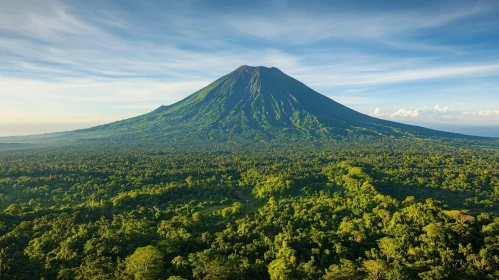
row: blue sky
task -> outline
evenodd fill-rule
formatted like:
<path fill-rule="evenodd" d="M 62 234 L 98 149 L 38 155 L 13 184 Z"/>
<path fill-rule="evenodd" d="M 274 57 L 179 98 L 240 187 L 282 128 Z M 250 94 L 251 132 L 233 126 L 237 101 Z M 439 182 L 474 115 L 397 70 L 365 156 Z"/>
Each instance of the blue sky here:
<path fill-rule="evenodd" d="M 174 103 L 241 65 L 275 66 L 321 93 L 356 110 L 382 118 L 440 128 L 499 126 L 499 1 L 245 1 L 241 4 L 234 1 L 108 1 L 0 0 L 0 136 L 40 133 L 88 127 L 145 113 L 162 105 Z"/>

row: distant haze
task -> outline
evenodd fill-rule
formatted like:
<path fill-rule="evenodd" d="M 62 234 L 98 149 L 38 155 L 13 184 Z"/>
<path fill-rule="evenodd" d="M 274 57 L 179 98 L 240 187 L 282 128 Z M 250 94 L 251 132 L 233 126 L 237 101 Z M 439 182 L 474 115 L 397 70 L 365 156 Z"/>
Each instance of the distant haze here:
<path fill-rule="evenodd" d="M 0 137 L 9 136 L 21 136 L 39 134 L 49 133 L 56 132 L 69 131 L 77 129 L 89 128 L 98 125 L 106 123 L 104 122 L 91 122 L 87 123 L 35 123 L 13 124 L 0 124 Z"/>
<path fill-rule="evenodd" d="M 52 124 L 32 124 L 16 125 L 0 124 L 0 137 L 9 136 L 16 136 L 38 134 L 54 132 L 69 131 L 71 130 L 88 128 L 106 123 L 108 122 L 102 122 L 88 123 L 68 123 L 62 124 L 58 123 Z M 462 125 L 457 125 L 437 123 L 421 123 L 405 122 L 403 123 L 411 124 L 444 131 L 476 136 L 491 137 L 499 138 L 499 125 L 495 126 L 484 126 Z"/>
<path fill-rule="evenodd" d="M 464 125 L 445 124 L 437 123 L 408 123 L 411 124 L 422 126 L 434 129 L 439 130 L 450 132 L 459 133 L 469 135 L 489 137 L 494 137 L 499 138 L 499 124 L 496 126 Z"/>

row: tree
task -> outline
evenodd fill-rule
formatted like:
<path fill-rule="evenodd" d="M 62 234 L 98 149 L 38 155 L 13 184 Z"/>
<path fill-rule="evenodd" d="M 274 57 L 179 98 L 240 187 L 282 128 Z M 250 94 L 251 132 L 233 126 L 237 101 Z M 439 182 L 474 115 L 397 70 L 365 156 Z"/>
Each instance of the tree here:
<path fill-rule="evenodd" d="M 268 271 L 271 279 L 274 280 L 279 280 L 294 279 L 293 275 L 295 274 L 296 268 L 296 263 L 295 250 L 289 247 L 288 246 L 285 240 L 282 247 L 277 254 L 276 259 L 271 262 L 268 267 Z"/>
<path fill-rule="evenodd" d="M 383 254 L 386 256 L 386 261 L 388 262 L 396 256 L 396 255 L 399 251 L 400 250 L 398 245 L 396 239 L 388 237 L 383 237 L 385 238 L 381 238 L 378 242 L 378 246 Z"/>
<path fill-rule="evenodd" d="M 163 269 L 163 262 L 162 264 L 163 255 L 157 248 L 151 245 L 147 245 L 149 246 L 137 248 L 134 253 L 125 260 L 126 268 L 124 273 L 132 277 L 136 280 L 140 280 L 157 279 L 161 273 Z"/>
<path fill-rule="evenodd" d="M 374 280 L 383 279 L 386 274 L 387 270 L 387 268 L 386 263 L 380 260 L 368 260 L 363 263 L 365 269 L 368 274 L 366 278 L 364 279 Z"/>
<path fill-rule="evenodd" d="M 343 266 L 341 267 L 337 265 L 331 265 L 329 269 L 327 269 L 326 273 L 323 277 L 324 280 L 359 280 L 364 278 L 364 274 L 356 268 L 352 266 Z"/>
<path fill-rule="evenodd" d="M 112 274 L 113 270 L 111 259 L 107 257 L 97 257 L 99 258 L 91 257 L 86 257 L 83 261 L 77 272 L 76 279 L 84 279 L 101 280 L 108 279 L 112 278 Z"/>
<path fill-rule="evenodd" d="M 234 266 L 231 261 L 226 258 L 219 252 L 209 249 L 193 254 L 189 254 L 189 260 L 193 267 L 192 271 L 194 279 L 219 280 L 226 280 L 235 279 L 237 276 L 237 272 Z"/>

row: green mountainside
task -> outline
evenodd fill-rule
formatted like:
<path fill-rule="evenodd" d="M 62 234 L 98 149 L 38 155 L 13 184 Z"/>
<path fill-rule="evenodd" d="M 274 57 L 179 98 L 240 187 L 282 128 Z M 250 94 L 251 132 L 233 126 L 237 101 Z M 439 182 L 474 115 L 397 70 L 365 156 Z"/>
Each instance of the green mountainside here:
<path fill-rule="evenodd" d="M 482 143 L 485 138 L 440 131 L 378 119 L 358 112 L 340 104 L 310 88 L 276 68 L 242 66 L 175 104 L 160 107 L 149 113 L 132 118 L 90 128 L 72 131 L 28 136 L 0 138 L 0 150 L 8 150 L 29 147 L 81 143 L 114 144 L 123 143 L 136 143 L 140 145 L 151 143 L 166 143 L 172 145 L 191 146 L 196 147 L 229 143 L 233 145 L 257 145 L 261 143 L 285 146 L 338 143 L 349 143 L 353 141 L 385 141 L 389 139 L 414 138 L 429 140 L 456 140 L 467 143 L 478 139 Z M 489 139 L 496 144 L 495 140 Z"/>
<path fill-rule="evenodd" d="M 382 120 L 365 115 L 348 108 L 315 91 L 276 68 L 242 66 L 234 71 L 224 76 L 183 100 L 170 106 L 163 106 L 147 114 L 82 131 L 85 134 L 96 134 L 144 138 L 167 137 L 180 140 L 198 139 L 231 140 L 241 139 L 264 140 L 286 137 L 286 139 L 335 139 L 359 135 L 382 136 L 408 136 L 429 137 L 433 136 L 452 137 L 463 137 L 463 136 Z"/>
<path fill-rule="evenodd" d="M 480 138 L 444 132 L 378 119 L 352 110 L 315 91 L 276 68 L 242 66 L 175 104 L 160 107 L 152 112 L 132 118 L 83 130 L 22 137 L 12 137 L 0 139 L 0 143 L 56 143 L 96 139 L 114 141 L 142 142 L 148 140 L 157 140 L 181 143 L 217 143 L 229 141 L 240 143 L 257 143 L 261 141 L 271 141 L 290 144 L 311 141 L 322 142 L 341 141 L 360 138 L 377 139 L 388 137 L 415 137 L 419 138 L 434 137 L 476 139 Z"/>

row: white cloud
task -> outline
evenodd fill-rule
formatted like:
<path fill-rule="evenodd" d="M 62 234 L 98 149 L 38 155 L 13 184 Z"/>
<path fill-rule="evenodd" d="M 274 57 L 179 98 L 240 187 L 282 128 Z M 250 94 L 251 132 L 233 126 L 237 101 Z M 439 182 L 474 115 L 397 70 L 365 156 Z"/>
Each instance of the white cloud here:
<path fill-rule="evenodd" d="M 403 121 L 404 120 L 439 122 L 472 122 L 477 124 L 484 123 L 499 123 L 499 110 L 496 111 L 492 110 L 485 110 L 468 112 L 464 111 L 454 110 L 449 106 L 442 106 L 437 105 L 434 107 L 430 107 L 426 106 L 412 110 L 402 108 L 395 112 L 391 113 L 382 113 L 380 108 L 376 108 L 370 115 L 376 117 L 387 119 Z"/>
<path fill-rule="evenodd" d="M 469 114 L 465 112 L 455 111 L 451 110 L 451 107 L 447 106 L 441 107 L 437 105 L 432 108 L 427 106 L 415 109 L 416 110 L 409 110 L 402 108 L 395 112 L 390 114 L 382 114 L 380 108 L 376 108 L 373 114 L 373 116 L 393 118 L 410 118 L 433 119 L 456 119 L 461 118 Z"/>
<path fill-rule="evenodd" d="M 499 115 L 499 110 L 494 110 L 496 111 L 490 110 L 482 110 L 478 112 L 479 115 L 484 116 Z"/>

